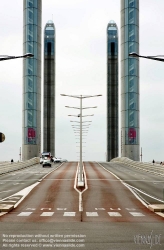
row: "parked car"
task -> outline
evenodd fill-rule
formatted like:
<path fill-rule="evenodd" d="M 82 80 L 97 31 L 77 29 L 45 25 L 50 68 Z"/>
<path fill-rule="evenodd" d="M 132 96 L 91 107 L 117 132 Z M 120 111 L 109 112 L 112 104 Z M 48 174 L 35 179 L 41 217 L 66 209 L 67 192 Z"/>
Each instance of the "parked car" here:
<path fill-rule="evenodd" d="M 48 165 L 49 166 L 51 167 L 51 159 L 47 157 L 46 156 L 43 160 L 42 167 L 43 165 L 43 167 Z"/>
<path fill-rule="evenodd" d="M 54 157 L 53 159 L 54 163 L 61 163 L 62 161 L 61 160 L 63 159 Z"/>
<path fill-rule="evenodd" d="M 54 163 L 58 163 L 67 162 L 67 160 L 65 159 L 60 158 L 56 157 L 53 157 L 53 159 Z"/>

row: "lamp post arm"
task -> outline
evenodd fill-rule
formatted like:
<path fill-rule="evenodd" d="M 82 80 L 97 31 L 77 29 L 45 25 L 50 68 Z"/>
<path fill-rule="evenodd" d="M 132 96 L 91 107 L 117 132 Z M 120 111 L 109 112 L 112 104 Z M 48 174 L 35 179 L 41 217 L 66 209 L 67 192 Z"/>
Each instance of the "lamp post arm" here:
<path fill-rule="evenodd" d="M 0 61 L 8 60 L 12 59 L 23 58 L 30 58 L 34 56 L 34 55 L 30 53 L 26 53 L 25 55 L 19 56 L 7 56 L 9 55 L 4 56 L 0 56 Z"/>
<path fill-rule="evenodd" d="M 160 61 L 164 62 L 164 58 L 156 58 L 161 56 L 143 56 L 138 54 L 134 52 L 130 53 L 129 54 L 130 57 L 139 58 L 137 57 L 148 59 L 159 61 Z M 161 57 L 163 57 L 162 54 Z"/>

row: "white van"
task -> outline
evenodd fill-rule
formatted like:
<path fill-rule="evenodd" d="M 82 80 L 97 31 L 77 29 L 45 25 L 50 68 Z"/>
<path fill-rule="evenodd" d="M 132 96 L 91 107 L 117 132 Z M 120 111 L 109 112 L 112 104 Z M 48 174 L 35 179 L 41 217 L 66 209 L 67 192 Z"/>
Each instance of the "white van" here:
<path fill-rule="evenodd" d="M 40 164 L 42 164 L 45 157 L 49 158 L 50 160 L 51 158 L 51 152 L 43 152 L 41 155 L 40 160 Z"/>
<path fill-rule="evenodd" d="M 48 165 L 49 166 L 51 167 L 51 158 L 45 157 L 44 157 L 42 165 L 43 167 Z"/>

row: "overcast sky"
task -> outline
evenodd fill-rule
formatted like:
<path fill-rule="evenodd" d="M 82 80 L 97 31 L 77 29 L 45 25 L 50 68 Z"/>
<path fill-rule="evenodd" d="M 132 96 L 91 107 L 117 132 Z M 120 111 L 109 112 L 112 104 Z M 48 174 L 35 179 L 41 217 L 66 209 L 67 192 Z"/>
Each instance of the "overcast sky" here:
<path fill-rule="evenodd" d="M 105 161 L 106 155 L 106 42 L 106 29 L 109 21 L 113 20 L 117 23 L 120 33 L 120 0 L 43 0 L 42 13 L 42 30 L 48 20 L 53 19 L 56 30 L 56 156 L 72 160 L 78 159 L 78 145 L 68 114 L 77 114 L 78 111 L 71 109 L 66 109 L 64 105 L 79 106 L 79 100 L 77 99 L 59 96 L 62 93 L 76 95 L 80 94 L 85 95 L 90 95 L 102 94 L 102 97 L 92 98 L 88 99 L 83 102 L 83 106 L 93 106 L 98 105 L 97 109 L 84 110 L 84 114 L 95 114 L 87 120 L 92 120 L 87 137 L 86 136 L 84 149 L 85 155 L 84 160 Z M 140 59 L 140 147 L 142 147 L 143 161 L 152 161 L 153 158 L 160 161 L 164 160 L 164 63 L 145 59 Z M 22 142 L 22 59 L 0 62 L 0 132 L 4 133 L 6 137 L 6 141 L 0 144 L 0 161 L 10 160 L 12 157 L 15 161 L 19 160 L 19 155 Z M 163 13 L 164 7 L 164 0 L 142 0 L 140 3 L 140 55 L 164 55 L 164 31 L 163 33 L 164 21 Z M 0 0 L 0 55 L 22 55 L 23 47 L 23 1 L 19 0 Z"/>

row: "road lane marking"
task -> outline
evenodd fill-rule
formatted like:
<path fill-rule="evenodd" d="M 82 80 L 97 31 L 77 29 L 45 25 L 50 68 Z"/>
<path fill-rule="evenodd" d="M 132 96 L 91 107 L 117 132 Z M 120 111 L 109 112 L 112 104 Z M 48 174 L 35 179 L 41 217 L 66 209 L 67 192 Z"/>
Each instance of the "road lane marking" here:
<path fill-rule="evenodd" d="M 121 217 L 122 215 L 118 212 L 108 212 L 109 216 L 114 217 Z"/>
<path fill-rule="evenodd" d="M 8 198 L 9 200 L 12 199 L 16 199 L 16 200 L 20 199 L 20 195 L 19 197 L 17 196 L 13 196 Z"/>
<path fill-rule="evenodd" d="M 122 210 L 119 208 L 110 208 L 110 210 Z"/>
<path fill-rule="evenodd" d="M 136 216 L 145 216 L 145 215 L 139 212 L 129 212 L 131 215 Z"/>
<path fill-rule="evenodd" d="M 134 208 L 127 208 L 125 209 L 129 211 L 132 210 L 133 211 L 137 209 Z"/>
<path fill-rule="evenodd" d="M 12 184 L 14 185 L 25 184 L 23 183 L 14 183 L 16 184 Z"/>
<path fill-rule="evenodd" d="M 26 210 L 36 210 L 36 208 L 26 208 Z"/>
<path fill-rule="evenodd" d="M 57 210 L 67 210 L 67 208 L 57 208 Z"/>
<path fill-rule="evenodd" d="M 14 201 L 12 200 L 3 200 L 2 199 L 1 204 L 4 202 L 5 203 L 16 203 L 15 199 Z"/>
<path fill-rule="evenodd" d="M 86 215 L 89 216 L 99 216 L 97 212 L 86 212 Z"/>
<path fill-rule="evenodd" d="M 52 216 L 54 213 L 55 212 L 44 212 L 39 216 Z"/>
<path fill-rule="evenodd" d="M 79 164 L 78 162 L 77 168 L 76 175 L 75 175 L 74 188 L 79 194 L 79 211 L 82 212 L 83 210 L 83 205 L 82 196 L 83 192 L 87 190 L 88 188 L 86 175 L 84 165 L 83 166 L 83 170 L 84 178 L 85 188 L 82 192 L 77 189 L 77 180 L 79 165 Z"/>
<path fill-rule="evenodd" d="M 46 209 L 51 210 L 53 208 L 41 208 L 41 210 L 45 210 Z"/>
<path fill-rule="evenodd" d="M 105 210 L 105 208 L 95 208 L 95 210 Z"/>
<path fill-rule="evenodd" d="M 0 193 L 7 192 L 9 192 L 13 190 L 8 190 L 6 191 L 1 191 Z"/>
<path fill-rule="evenodd" d="M 62 216 L 75 216 L 76 212 L 64 212 L 64 215 Z"/>
<path fill-rule="evenodd" d="M 16 216 L 28 216 L 32 214 L 32 212 L 21 212 L 21 213 Z"/>

